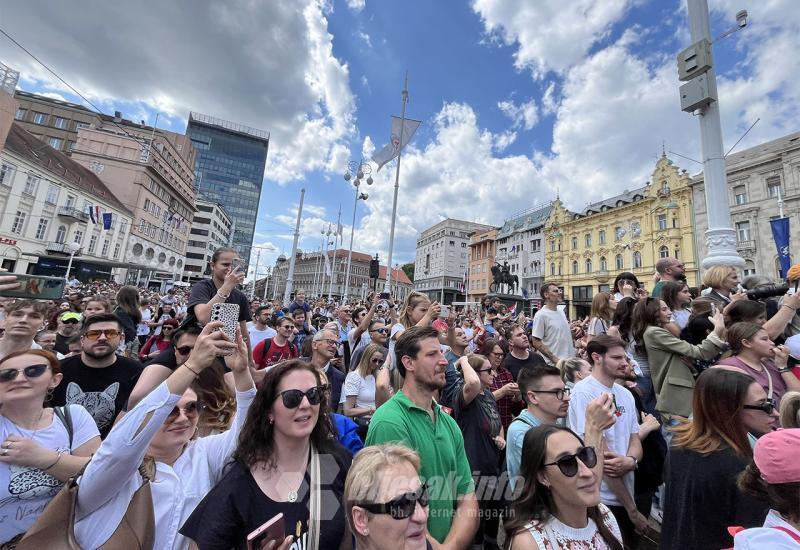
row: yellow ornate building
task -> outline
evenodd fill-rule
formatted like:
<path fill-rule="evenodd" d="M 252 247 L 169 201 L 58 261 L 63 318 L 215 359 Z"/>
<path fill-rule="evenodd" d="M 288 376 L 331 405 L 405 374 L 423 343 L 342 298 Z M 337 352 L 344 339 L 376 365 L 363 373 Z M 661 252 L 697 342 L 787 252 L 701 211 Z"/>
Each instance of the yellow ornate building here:
<path fill-rule="evenodd" d="M 569 307 L 567 313 L 571 319 L 589 315 L 592 298 L 596 293 L 609 290 L 617 274 L 623 271 L 633 272 L 648 291 L 652 288 L 655 265 L 659 258 L 669 256 L 679 258 L 685 265 L 687 280 L 691 286 L 698 284 L 698 264 L 694 243 L 694 217 L 690 179 L 686 170 L 680 170 L 663 154 L 656 164 L 651 181 L 644 186 L 589 205 L 580 214 L 566 210 L 560 200 L 555 201 L 545 227 L 545 282 L 554 282 L 561 287 Z"/>

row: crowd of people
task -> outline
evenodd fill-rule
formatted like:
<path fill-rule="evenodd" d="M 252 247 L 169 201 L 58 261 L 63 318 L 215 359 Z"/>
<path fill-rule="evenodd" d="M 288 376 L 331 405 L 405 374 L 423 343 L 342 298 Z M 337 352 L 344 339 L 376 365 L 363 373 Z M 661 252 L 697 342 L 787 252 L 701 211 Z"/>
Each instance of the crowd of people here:
<path fill-rule="evenodd" d="M 220 248 L 213 254 L 210 279 L 162 292 L 117 284 L 68 282 L 63 301 L 46 302 L 0 297 L 0 548 L 64 548 L 69 536 L 82 548 L 438 549 L 722 549 L 800 548 L 800 316 L 800 293 L 772 291 L 775 283 L 758 276 L 740 281 L 736 268 L 721 266 L 705 271 L 702 289 L 688 286 L 679 259 L 661 258 L 649 292 L 633 273 L 618 273 L 612 288 L 594 295 L 590 317 L 569 320 L 558 283 L 542 284 L 540 306 L 531 316 L 490 296 L 478 308 L 447 309 L 414 291 L 401 303 L 380 292 L 353 302 L 332 303 L 297 289 L 290 304 L 249 298 L 240 289 L 244 279 L 235 250 Z M 234 329 L 214 317 L 215 304 L 235 304 Z M 56 518 L 66 495 L 73 495 L 72 515 Z M 270 543 L 248 542 L 268 523 Z M 0 293 L 17 285 L 13 275 L 1 275 Z"/>

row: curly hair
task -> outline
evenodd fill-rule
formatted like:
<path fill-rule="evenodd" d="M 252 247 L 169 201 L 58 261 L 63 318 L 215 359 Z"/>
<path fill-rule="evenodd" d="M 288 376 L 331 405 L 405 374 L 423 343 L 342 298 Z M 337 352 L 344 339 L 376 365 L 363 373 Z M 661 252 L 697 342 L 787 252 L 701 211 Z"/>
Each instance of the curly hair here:
<path fill-rule="evenodd" d="M 763 480 L 760 471 L 755 463 L 751 462 L 738 476 L 737 485 L 742 492 L 759 500 L 768 502 L 770 508 L 777 511 L 785 518 L 795 521 L 800 520 L 800 483 L 770 484 Z"/>
<path fill-rule="evenodd" d="M 237 448 L 232 457 L 250 467 L 262 462 L 272 469 L 276 467 L 275 455 L 274 426 L 270 422 L 270 413 L 279 395 L 277 391 L 281 381 L 291 372 L 302 370 L 312 373 L 318 386 L 322 385 L 320 372 L 310 363 L 300 360 L 289 360 L 274 366 L 266 375 L 249 409 L 245 423 L 241 431 Z M 331 421 L 328 400 L 323 398 L 320 404 L 317 421 L 310 435 L 310 442 L 320 454 L 334 451 L 335 432 Z"/>
<path fill-rule="evenodd" d="M 231 425 L 236 409 L 236 397 L 224 381 L 224 369 L 220 361 L 215 361 L 212 366 L 201 371 L 199 377 L 190 387 L 198 394 L 198 400 L 204 404 L 205 408 L 199 420 L 200 430 L 205 433 L 217 433 L 226 431 Z"/>

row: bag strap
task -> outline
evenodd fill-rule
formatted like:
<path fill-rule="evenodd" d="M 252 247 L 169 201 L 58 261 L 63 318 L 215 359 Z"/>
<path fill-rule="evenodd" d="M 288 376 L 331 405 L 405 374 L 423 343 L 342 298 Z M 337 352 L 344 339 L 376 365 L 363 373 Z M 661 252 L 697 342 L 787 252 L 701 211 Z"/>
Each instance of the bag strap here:
<path fill-rule="evenodd" d="M 71 412 L 68 405 L 64 405 L 63 407 L 54 407 L 54 413 L 62 422 L 67 432 L 69 441 L 69 452 L 71 455 L 72 452 L 74 429 L 71 416 Z"/>
<path fill-rule="evenodd" d="M 320 462 L 318 453 L 315 447 L 311 444 L 310 479 L 310 485 L 311 491 L 309 504 L 310 504 L 308 527 L 309 541 L 308 550 L 319 550 L 320 526 L 321 494 L 320 477 Z"/>
<path fill-rule="evenodd" d="M 795 542 L 800 543 L 800 535 L 797 534 L 793 532 L 787 528 L 780 526 L 772 526 L 772 528 L 779 530 L 785 533 L 791 537 Z"/>
<path fill-rule="evenodd" d="M 512 420 L 512 424 L 515 421 L 520 421 L 526 424 L 532 428 L 533 428 L 537 427 L 532 423 L 527 420 L 526 420 L 520 416 L 518 416 Z"/>

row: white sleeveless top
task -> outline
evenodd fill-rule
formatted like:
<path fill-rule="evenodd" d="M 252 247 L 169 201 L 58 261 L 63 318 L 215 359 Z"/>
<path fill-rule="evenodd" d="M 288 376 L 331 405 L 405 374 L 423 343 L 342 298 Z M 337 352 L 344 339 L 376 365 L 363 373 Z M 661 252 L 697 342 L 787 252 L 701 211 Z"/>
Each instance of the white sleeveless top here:
<path fill-rule="evenodd" d="M 594 521 L 590 517 L 586 527 L 578 529 L 567 526 L 552 515 L 545 523 L 541 524 L 530 523 L 525 526 L 541 550 L 607 550 L 609 547 L 601 536 Z M 621 544 L 622 540 L 621 534 L 615 518 L 608 508 L 602 502 L 599 506 L 604 524 Z"/>

